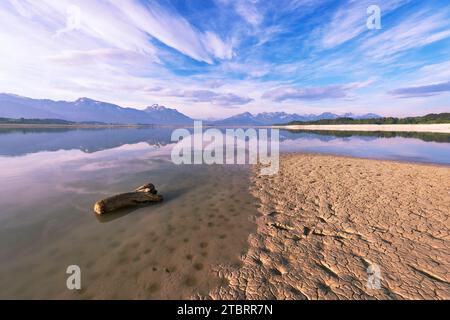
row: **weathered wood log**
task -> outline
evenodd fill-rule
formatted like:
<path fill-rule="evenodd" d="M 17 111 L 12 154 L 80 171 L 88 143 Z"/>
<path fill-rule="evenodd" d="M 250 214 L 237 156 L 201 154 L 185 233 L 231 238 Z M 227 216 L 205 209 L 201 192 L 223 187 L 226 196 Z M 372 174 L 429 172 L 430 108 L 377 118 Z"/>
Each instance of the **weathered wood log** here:
<path fill-rule="evenodd" d="M 151 203 L 155 203 L 163 201 L 163 197 L 157 194 L 157 190 L 153 184 L 148 184 L 138 188 L 133 192 L 121 194 L 99 201 L 95 204 L 94 208 L 95 214 L 102 215 L 116 211 L 120 209 L 130 207 L 143 205 L 147 205 Z"/>

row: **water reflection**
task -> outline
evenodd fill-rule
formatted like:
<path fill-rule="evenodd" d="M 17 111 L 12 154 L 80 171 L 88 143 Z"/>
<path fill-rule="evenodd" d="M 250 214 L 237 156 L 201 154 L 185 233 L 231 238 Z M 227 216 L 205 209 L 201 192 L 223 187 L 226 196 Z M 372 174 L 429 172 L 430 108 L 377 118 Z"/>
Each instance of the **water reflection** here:
<path fill-rule="evenodd" d="M 353 132 L 331 131 L 298 131 L 280 130 L 281 151 L 298 152 L 313 152 L 385 159 L 414 161 L 445 164 L 450 164 L 450 134 L 430 133 L 395 132 Z M 149 147 L 158 148 L 171 145 L 172 128 L 146 128 L 73 129 L 0 129 L 0 156 L 15 157 L 42 152 L 53 152 L 61 150 L 79 150 L 85 153 L 94 153 L 104 150 L 114 149 L 123 146 L 144 143 Z"/>
<path fill-rule="evenodd" d="M 367 140 L 373 140 L 379 138 L 392 138 L 399 137 L 417 139 L 428 142 L 450 143 L 450 134 L 440 133 L 416 132 L 395 132 L 377 131 L 373 132 L 363 131 L 337 131 L 325 130 L 327 131 L 311 130 L 306 131 L 304 130 L 283 130 L 283 132 L 287 132 L 291 137 L 296 135 L 298 139 L 303 133 L 303 136 L 313 135 L 322 137 L 324 139 L 332 140 L 336 138 L 341 138 L 358 137 L 362 139 L 367 138 Z"/>
<path fill-rule="evenodd" d="M 147 143 L 138 143 L 86 154 L 79 150 L 40 152 L 17 157 L 0 157 L 0 205 L 0 299 L 178 299 L 191 297 L 195 294 L 207 295 L 210 290 L 220 285 L 222 280 L 213 270 L 218 264 L 239 264 L 241 255 L 246 251 L 248 235 L 256 230 L 251 217 L 257 215 L 254 198 L 248 193 L 249 181 L 248 168 L 239 166 L 193 166 L 188 168 L 174 165 L 168 156 L 168 148 L 150 148 Z M 154 183 L 165 198 L 163 203 L 124 211 L 99 219 L 93 214 L 93 204 L 101 198 L 133 189 L 148 182 Z M 72 264 L 81 266 L 83 291 L 75 292 L 67 290 L 65 269 Z"/>
<path fill-rule="evenodd" d="M 124 145 L 145 142 L 152 146 L 164 146 L 170 143 L 171 133 L 174 129 L 166 128 L 108 128 L 106 129 L 0 129 L 0 155 L 9 156 L 18 156 L 26 154 L 47 151 L 70 150 L 76 149 L 88 153 L 92 153 L 108 149 L 112 149 Z"/>
<path fill-rule="evenodd" d="M 0 262 L 0 299 L 22 298 L 27 299 L 62 298 L 73 299 L 103 298 L 118 299 L 187 298 L 197 293 L 207 295 L 210 289 L 222 284 L 222 280 L 213 271 L 218 264 L 238 264 L 241 256 L 246 250 L 248 235 L 256 230 L 251 218 L 257 214 L 255 199 L 248 193 L 250 173 L 247 166 L 175 166 L 170 159 L 172 128 L 116 128 L 67 130 L 56 129 L 0 130 Z M 319 152 L 366 157 L 450 164 L 450 149 L 449 136 L 420 134 L 388 133 L 302 132 L 280 131 L 281 151 L 306 152 Z M 148 182 L 153 182 L 165 199 L 164 203 L 125 211 L 97 220 L 93 212 L 93 204 L 101 198 L 133 189 Z M 75 293 L 67 290 L 65 269 L 73 263 L 82 267 L 84 291 Z"/>
<path fill-rule="evenodd" d="M 395 160 L 450 165 L 450 134 L 419 133 L 399 132 L 353 132 L 331 131 L 282 131 L 280 134 L 282 142 L 280 148 L 282 152 L 302 152 L 330 154 L 377 159 Z"/>

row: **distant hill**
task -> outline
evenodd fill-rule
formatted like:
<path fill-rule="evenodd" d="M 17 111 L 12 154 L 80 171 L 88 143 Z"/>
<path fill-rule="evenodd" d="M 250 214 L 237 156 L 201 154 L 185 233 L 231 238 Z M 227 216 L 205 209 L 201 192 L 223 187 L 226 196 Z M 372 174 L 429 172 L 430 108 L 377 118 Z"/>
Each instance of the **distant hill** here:
<path fill-rule="evenodd" d="M 295 121 L 287 123 L 287 125 L 328 125 L 351 124 L 416 124 L 435 124 L 450 123 L 450 113 L 441 113 L 439 114 L 429 114 L 424 116 L 414 117 L 401 118 L 389 117 L 383 117 L 367 119 L 357 119 L 349 117 L 338 118 L 336 119 L 325 119 L 314 121 L 303 122 L 299 121 Z"/>
<path fill-rule="evenodd" d="M 76 122 L 72 122 L 58 119 L 26 119 L 22 118 L 20 119 L 0 118 L 0 124 L 38 124 L 59 125 L 73 125 L 77 124 Z"/>
<path fill-rule="evenodd" d="M 308 115 L 290 114 L 283 112 L 264 113 L 260 113 L 255 115 L 247 112 L 222 120 L 212 122 L 213 125 L 271 125 L 279 123 L 300 122 L 304 122 L 321 120 L 326 119 L 337 119 L 341 117 L 350 117 L 358 119 L 365 119 L 378 118 L 381 116 L 374 114 L 356 115 L 349 113 L 341 116 L 333 113 L 323 113 L 319 115 L 314 115 L 312 114 Z"/>
<path fill-rule="evenodd" d="M 31 124 L 34 125 L 65 125 L 63 126 L 70 125 L 84 125 L 97 126 L 108 125 L 108 124 L 101 122 L 88 121 L 84 122 L 75 122 L 58 119 L 28 119 L 22 118 L 18 119 L 4 118 L 0 118 L 0 124 L 9 124 L 14 125 L 12 124 L 21 125 Z"/>
<path fill-rule="evenodd" d="M 131 108 L 124 108 L 117 105 L 94 100 L 87 98 L 81 98 L 73 102 L 34 99 L 8 94 L 0 94 L 0 117 L 14 119 L 59 119 L 71 122 L 98 122 L 112 124 L 151 124 L 160 125 L 183 124 L 191 124 L 193 120 L 175 110 L 155 105 L 144 110 L 139 110 Z"/>

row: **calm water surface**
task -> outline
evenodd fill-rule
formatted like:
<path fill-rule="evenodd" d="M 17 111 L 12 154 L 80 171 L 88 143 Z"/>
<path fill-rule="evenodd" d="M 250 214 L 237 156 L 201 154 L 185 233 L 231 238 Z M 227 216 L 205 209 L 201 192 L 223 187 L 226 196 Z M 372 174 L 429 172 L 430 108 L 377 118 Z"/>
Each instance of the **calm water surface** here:
<path fill-rule="evenodd" d="M 196 294 L 205 295 L 214 287 L 227 284 L 214 273 L 216 266 L 222 264 L 239 264 L 241 255 L 245 253 L 248 235 L 256 230 L 252 218 L 257 215 L 257 201 L 248 193 L 250 174 L 248 166 L 175 166 L 170 160 L 172 129 L 139 129 L 27 130 L 0 130 L 0 298 L 61 298 L 66 299 L 105 298 L 166 299 L 189 298 Z M 328 132 L 324 133 L 281 131 L 281 150 L 285 152 L 313 152 L 450 165 L 450 135 L 435 134 L 349 133 Z M 132 190 L 148 182 L 153 182 L 165 197 L 164 203 L 144 208 L 119 212 L 105 219 L 98 219 L 92 212 L 93 203 L 103 197 Z M 74 293 L 66 289 L 66 268 L 70 265 L 81 266 L 83 291 Z"/>

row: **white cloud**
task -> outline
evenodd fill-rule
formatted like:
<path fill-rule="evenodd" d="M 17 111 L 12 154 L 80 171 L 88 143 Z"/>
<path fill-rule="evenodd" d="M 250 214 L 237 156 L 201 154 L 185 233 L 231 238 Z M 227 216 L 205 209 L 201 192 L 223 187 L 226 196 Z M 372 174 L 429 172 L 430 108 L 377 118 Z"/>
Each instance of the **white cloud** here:
<path fill-rule="evenodd" d="M 327 49 L 335 47 L 344 43 L 358 36 L 364 32 L 368 31 L 366 22 L 369 16 L 367 13 L 367 8 L 375 3 L 370 0 L 348 0 L 337 9 L 328 25 L 322 30 L 323 36 L 321 40 L 321 45 Z M 382 17 L 388 13 L 409 1 L 410 0 L 387 0 L 377 4 L 380 5 Z"/>
<path fill-rule="evenodd" d="M 438 63 L 430 64 L 424 66 L 414 73 L 415 76 L 420 79 L 421 83 L 422 82 L 445 81 L 450 79 L 450 60 L 449 60 Z"/>
<path fill-rule="evenodd" d="M 248 24 L 254 27 L 261 25 L 264 20 L 264 13 L 261 9 L 261 3 L 264 7 L 264 1 L 256 0 L 214 0 L 218 5 L 226 7 L 230 7 Z"/>
<path fill-rule="evenodd" d="M 83 37 L 89 37 L 91 41 L 91 46 L 107 46 L 140 53 L 153 57 L 157 57 L 157 51 L 150 41 L 152 37 L 186 55 L 196 60 L 212 64 L 214 58 L 221 59 L 232 59 L 232 47 L 231 42 L 225 42 L 217 35 L 212 32 L 203 33 L 195 28 L 185 19 L 175 12 L 171 12 L 161 7 L 155 2 L 145 6 L 136 0 L 124 0 L 119 2 L 110 0 L 101 1 L 83 0 L 42 0 L 38 1 L 16 0 L 11 0 L 10 4 L 15 9 L 12 13 L 7 3 L 0 4 L 1 15 L 9 17 L 2 20 L 3 30 L 10 29 L 14 25 L 21 25 L 25 30 L 21 30 L 20 35 L 27 34 L 30 38 L 36 35 L 36 31 L 43 32 L 42 37 L 49 39 L 56 36 L 58 43 L 74 43 Z M 72 30 L 66 26 L 75 15 L 79 20 L 80 26 Z M 71 8 L 78 8 L 80 13 L 67 11 Z M 75 43 L 82 48 L 86 41 L 84 38 L 81 43 Z"/>
<path fill-rule="evenodd" d="M 203 40 L 204 45 L 208 52 L 212 54 L 216 57 L 223 60 L 231 60 L 234 55 L 233 49 L 233 45 L 231 41 L 224 42 L 215 34 L 211 32 L 207 31 L 204 35 Z"/>
<path fill-rule="evenodd" d="M 204 47 L 202 41 L 202 34 L 191 26 L 187 20 L 177 14 L 164 10 L 155 3 L 145 6 L 133 0 L 124 0 L 119 2 L 111 0 L 111 4 L 114 5 L 126 15 L 128 22 L 135 25 L 138 29 L 143 31 L 167 45 L 196 60 L 211 63 L 213 62 L 207 51 Z"/>
<path fill-rule="evenodd" d="M 273 89 L 267 92 L 263 96 L 263 98 L 278 102 L 281 102 L 291 100 L 313 100 L 336 99 L 348 98 L 349 93 L 353 90 L 363 88 L 369 85 L 371 81 L 359 82 L 347 84 L 332 85 L 319 87 L 299 87 L 285 86 Z"/>
<path fill-rule="evenodd" d="M 253 101 L 253 99 L 245 96 L 241 96 L 231 93 L 221 92 L 217 92 L 209 90 L 204 90 L 200 89 L 194 90 L 186 90 L 166 89 L 158 87 L 156 88 L 149 88 L 148 90 L 161 96 L 174 97 L 184 98 L 189 101 L 196 102 L 201 102 L 210 103 L 214 105 L 225 107 L 231 107 L 245 105 Z"/>
<path fill-rule="evenodd" d="M 231 59 L 233 55 L 232 41 L 222 41 L 219 36 L 211 31 L 205 32 L 198 30 L 177 14 L 155 5 L 145 7 L 133 0 L 116 1 L 70 0 L 42 0 L 38 1 L 18 0 L 0 1 L 0 20 L 2 24 L 0 31 L 0 92 L 9 92 L 37 98 L 47 98 L 69 100 L 85 96 L 122 105 L 141 107 L 154 103 L 182 106 L 185 112 L 195 103 L 175 97 L 163 97 L 142 89 L 151 86 L 168 87 L 183 86 L 185 90 L 199 90 L 197 84 L 200 80 L 190 81 L 174 75 L 163 64 L 159 57 L 163 55 L 166 60 L 168 54 L 152 44 L 152 37 L 196 60 L 213 63 L 215 59 Z M 78 6 L 81 15 L 79 28 L 68 28 L 68 13 L 66 9 L 71 6 Z M 233 96 L 216 96 L 216 101 L 232 102 Z"/>
<path fill-rule="evenodd" d="M 397 26 L 387 29 L 379 35 L 368 37 L 360 48 L 365 54 L 374 58 L 386 58 L 394 56 L 400 53 L 413 48 L 419 48 L 437 41 L 450 37 L 450 29 L 449 10 L 444 11 L 433 14 L 427 11 L 421 11 L 411 16 L 400 22 Z"/>
<path fill-rule="evenodd" d="M 87 65 L 95 63 L 102 63 L 109 62 L 113 63 L 119 61 L 122 63 L 136 63 L 140 61 L 144 64 L 148 61 L 143 56 L 132 51 L 128 51 L 117 49 L 95 49 L 93 50 L 64 50 L 60 53 L 53 55 L 47 57 L 50 62 L 58 63 L 68 65 Z"/>
<path fill-rule="evenodd" d="M 385 93 L 393 89 L 447 82 L 450 78 L 448 62 L 417 68 L 434 59 L 424 56 L 406 61 L 398 59 L 398 54 L 448 37 L 450 33 L 448 11 L 423 12 L 410 17 L 398 16 L 394 27 L 366 33 L 366 5 L 358 4 L 366 2 L 349 1 L 327 22 L 319 6 L 328 0 L 280 0 L 267 1 L 216 0 L 223 5 L 210 10 L 220 10 L 224 15 L 218 17 L 195 13 L 183 16 L 172 6 L 162 6 L 169 2 L 148 0 L 149 6 L 134 0 L 0 0 L 0 92 L 10 92 L 32 97 L 71 100 L 84 96 L 125 106 L 142 107 L 156 103 L 168 105 L 194 117 L 212 116 L 217 112 L 229 115 L 239 111 L 260 112 L 281 109 L 289 112 L 354 111 L 360 106 L 368 111 L 378 112 L 378 108 L 401 110 L 428 105 L 428 101 L 422 102 L 418 99 L 408 100 L 408 106 L 398 106 L 398 99 Z M 412 64 L 406 68 L 410 73 L 403 72 L 387 83 L 381 81 L 354 96 L 357 87 L 335 86 L 314 87 L 313 83 L 330 83 L 330 77 L 341 83 L 357 83 L 362 79 L 377 77 L 384 80 L 383 73 L 395 71 L 395 63 Z M 362 44 L 361 51 L 350 51 L 344 46 L 338 50 L 322 51 L 307 41 L 311 38 L 302 22 L 320 27 L 319 48 L 332 48 L 357 37 Z M 68 8 L 71 4 L 80 8 L 80 25 L 76 28 L 68 27 Z M 384 14 L 405 2 L 390 0 L 381 4 Z M 387 64 L 373 66 L 370 57 L 394 57 Z M 448 106 L 448 102 L 439 100 L 445 95 L 427 97 L 439 107 Z M 271 99 L 260 99 L 267 91 L 272 93 Z M 302 19 L 313 13 L 313 18 L 306 21 Z M 340 99 L 320 99 L 328 95 Z M 446 48 L 440 48 L 440 54 L 444 56 Z"/>
<path fill-rule="evenodd" d="M 239 1 L 236 1 L 235 6 L 236 12 L 245 20 L 251 25 L 256 27 L 260 25 L 263 21 L 264 20 L 264 16 L 259 10 L 257 6 L 259 0 L 243 0 Z"/>

